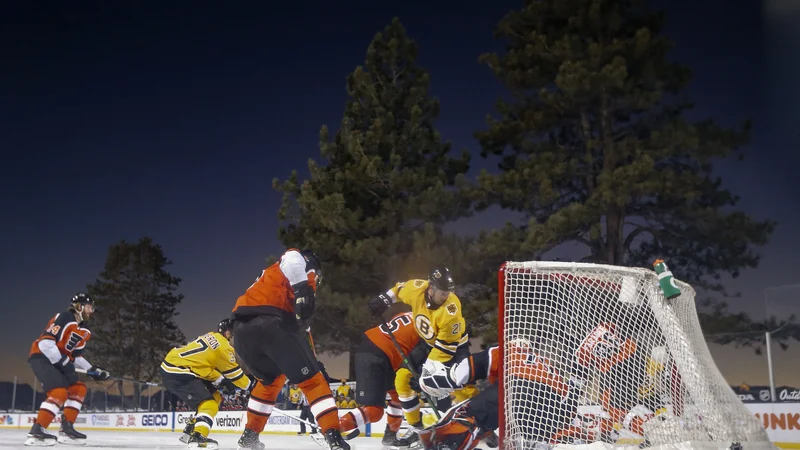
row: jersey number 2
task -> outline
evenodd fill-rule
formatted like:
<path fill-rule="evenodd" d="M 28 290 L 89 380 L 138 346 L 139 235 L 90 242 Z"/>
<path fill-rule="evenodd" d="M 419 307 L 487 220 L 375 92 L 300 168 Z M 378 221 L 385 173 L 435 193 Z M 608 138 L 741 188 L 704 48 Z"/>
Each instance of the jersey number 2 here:
<path fill-rule="evenodd" d="M 403 326 L 407 326 L 411 324 L 411 320 L 409 316 L 404 314 L 395 318 L 391 321 L 387 323 L 380 325 L 380 329 L 383 333 L 388 334 L 393 333 L 399 330 Z"/>

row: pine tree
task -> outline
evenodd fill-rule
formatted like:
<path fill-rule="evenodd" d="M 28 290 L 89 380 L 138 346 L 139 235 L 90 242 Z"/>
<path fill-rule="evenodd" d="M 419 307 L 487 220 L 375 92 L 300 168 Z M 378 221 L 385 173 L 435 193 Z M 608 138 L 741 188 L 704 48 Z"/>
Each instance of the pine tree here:
<path fill-rule="evenodd" d="M 726 128 L 710 120 L 692 121 L 686 118 L 692 107 L 683 92 L 691 78 L 689 69 L 668 59 L 671 42 L 661 33 L 665 15 L 651 12 L 641 0 L 541 0 L 526 2 L 524 7 L 503 17 L 495 35 L 507 42 L 506 52 L 481 56 L 511 93 L 512 100 L 497 102 L 498 117 L 488 119 L 488 130 L 476 133 L 484 153 L 500 156 L 499 174 L 483 173 L 479 178 L 480 208 L 495 204 L 523 214 L 528 222 L 522 227 L 509 227 L 493 234 L 493 243 L 506 242 L 519 250 L 509 257 L 534 259 L 565 243 L 581 243 L 587 250 L 583 261 L 648 267 L 656 257 L 665 257 L 678 278 L 706 290 L 723 292 L 722 275 L 738 276 L 741 270 L 758 266 L 759 258 L 756 247 L 765 245 L 776 223 L 768 220 L 759 221 L 736 209 L 739 198 L 724 187 L 713 171 L 713 162 L 742 155 L 741 148 L 748 141 L 749 122 L 737 128 Z"/>
<path fill-rule="evenodd" d="M 324 278 L 320 290 L 317 317 L 343 317 L 344 323 L 330 320 L 316 320 L 313 325 L 317 345 L 322 349 L 336 353 L 350 350 L 351 343 L 359 343 L 359 335 L 372 325 L 366 301 L 406 277 L 426 277 L 432 263 L 447 263 L 448 251 L 442 250 L 443 242 L 455 242 L 457 238 L 444 235 L 440 225 L 465 215 L 468 203 L 453 186 L 468 167 L 468 154 L 452 158 L 449 143 L 443 142 L 433 124 L 439 113 L 439 101 L 429 95 L 430 74 L 417 64 L 418 47 L 407 35 L 399 20 L 395 19 L 369 45 L 365 62 L 347 77 L 348 98 L 339 130 L 331 140 L 327 125 L 320 132 L 321 162 L 309 160 L 310 177 L 301 183 L 295 170 L 287 181 L 274 180 L 274 187 L 284 195 L 279 217 L 283 223 L 278 235 L 285 245 L 313 248 L 322 261 Z"/>
<path fill-rule="evenodd" d="M 164 254 L 161 246 L 153 242 L 151 238 L 145 237 L 134 243 L 120 241 L 109 248 L 104 269 L 94 283 L 87 286 L 89 293 L 95 301 L 97 310 L 92 319 L 92 338 L 87 350 L 93 363 L 108 370 L 116 377 L 126 376 L 137 380 L 150 381 L 156 377 L 162 359 L 173 346 L 182 345 L 186 339 L 175 322 L 177 308 L 184 296 L 177 292 L 181 279 L 170 274 L 165 268 L 171 263 Z"/>

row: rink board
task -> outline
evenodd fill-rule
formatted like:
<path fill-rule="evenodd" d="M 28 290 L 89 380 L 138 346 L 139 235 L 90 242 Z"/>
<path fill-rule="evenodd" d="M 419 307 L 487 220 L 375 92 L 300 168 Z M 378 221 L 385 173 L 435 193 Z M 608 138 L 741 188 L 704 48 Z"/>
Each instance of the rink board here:
<path fill-rule="evenodd" d="M 119 412 L 101 413 L 85 413 L 77 417 L 76 428 L 116 431 L 128 430 L 133 431 L 164 431 L 183 430 L 186 418 L 192 413 L 183 412 L 123 413 Z M 769 437 L 778 447 L 800 449 L 800 403 L 744 404 L 754 414 L 766 429 Z M 283 411 L 291 417 L 274 412 L 270 417 L 264 434 L 295 434 L 300 430 L 298 418 L 301 411 Z M 220 411 L 216 417 L 213 429 L 215 433 L 240 433 L 246 422 L 246 411 Z M 29 413 L 0 413 L 0 428 L 30 428 L 37 416 Z M 362 436 L 381 436 L 386 425 L 386 415 L 381 420 L 362 429 Z M 598 407 L 586 406 L 580 408 L 583 415 L 596 415 Z M 346 414 L 348 410 L 340 410 L 340 415 Z M 53 423 L 58 424 L 60 418 L 56 417 Z"/>

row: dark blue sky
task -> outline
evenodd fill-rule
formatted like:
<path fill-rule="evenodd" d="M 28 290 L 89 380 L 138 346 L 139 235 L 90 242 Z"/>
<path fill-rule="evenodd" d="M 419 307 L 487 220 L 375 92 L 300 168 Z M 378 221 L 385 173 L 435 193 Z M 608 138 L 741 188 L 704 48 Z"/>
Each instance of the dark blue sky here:
<path fill-rule="evenodd" d="M 500 48 L 491 35 L 498 19 L 520 1 L 474 2 L 400 2 L 301 3 L 270 8 L 267 2 L 240 2 L 236 7 L 214 2 L 141 2 L 141 6 L 86 2 L 80 6 L 51 1 L 0 7 L 0 41 L 3 45 L 0 73 L 0 180 L 2 204 L 0 278 L 5 309 L 0 328 L 8 363 L 0 367 L 0 380 L 16 375 L 32 378 L 24 362 L 30 344 L 52 314 L 64 308 L 71 295 L 93 280 L 101 269 L 110 243 L 152 235 L 174 262 L 171 271 L 184 279 L 181 291 L 186 295 L 179 322 L 188 337 L 213 327 L 262 268 L 264 256 L 282 251 L 276 237 L 278 194 L 270 188 L 273 177 L 285 178 L 294 167 L 304 172 L 308 157 L 317 157 L 320 125 L 338 126 L 346 97 L 344 77 L 362 62 L 372 36 L 397 15 L 420 46 L 420 63 L 432 73 L 432 93 L 440 98 L 443 107 L 438 130 L 458 148 L 474 151 L 476 167 L 483 165 L 472 133 L 482 127 L 502 89 L 488 69 L 477 63 L 478 54 Z M 694 67 L 696 77 L 689 94 L 698 102 L 698 116 L 712 116 L 729 125 L 750 117 L 755 121 L 754 139 L 745 164 L 721 163 L 719 172 L 743 199 L 742 207 L 758 217 L 778 219 L 780 226 L 764 255 L 764 265 L 731 285 L 746 295 L 736 306 L 762 312 L 764 287 L 800 281 L 791 259 L 797 252 L 798 201 L 792 184 L 800 158 L 785 99 L 791 97 L 792 61 L 770 42 L 788 42 L 787 31 L 775 27 L 757 5 L 732 10 L 724 0 L 661 1 L 671 15 L 667 31 L 677 44 L 673 57 Z M 463 225 L 471 229 L 497 223 L 485 215 Z M 770 73 L 777 57 L 782 69 Z"/>

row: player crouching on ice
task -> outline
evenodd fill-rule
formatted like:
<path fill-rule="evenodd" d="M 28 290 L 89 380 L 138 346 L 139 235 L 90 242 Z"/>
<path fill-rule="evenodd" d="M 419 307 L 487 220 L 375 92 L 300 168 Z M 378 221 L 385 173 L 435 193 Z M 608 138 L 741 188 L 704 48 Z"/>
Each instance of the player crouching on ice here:
<path fill-rule="evenodd" d="M 72 298 L 70 308 L 66 311 L 58 314 L 51 319 L 43 333 L 33 342 L 29 357 L 29 363 L 35 375 L 42 385 L 47 397 L 41 404 L 36 421 L 29 432 L 25 445 L 32 446 L 49 446 L 58 443 L 84 445 L 86 436 L 72 428 L 79 413 L 87 390 L 85 384 L 77 380 L 76 367 L 89 373 L 96 380 L 105 380 L 109 378 L 108 372 L 93 366 L 81 355 L 91 335 L 85 324 L 94 312 L 94 302 L 87 294 L 79 293 Z M 62 408 L 61 426 L 58 438 L 47 433 L 46 429 Z"/>
<path fill-rule="evenodd" d="M 497 447 L 497 438 L 493 432 L 498 426 L 498 391 L 497 380 L 500 360 L 498 347 L 491 347 L 486 350 L 473 354 L 468 358 L 449 368 L 442 364 L 427 362 L 420 379 L 420 388 L 434 398 L 442 398 L 463 385 L 487 378 L 492 385 L 476 396 L 451 408 L 434 426 L 426 428 L 419 436 L 427 448 L 439 450 L 468 450 L 476 447 L 482 438 L 490 448 Z M 517 426 L 525 432 L 527 441 L 552 442 L 561 430 L 566 429 L 577 413 L 578 390 L 544 358 L 535 353 L 529 341 L 520 339 L 510 342 L 506 364 L 513 369 L 514 383 L 518 390 L 528 394 L 519 401 L 529 401 L 531 410 L 540 409 L 550 411 L 542 417 L 525 417 L 518 420 Z"/>
<path fill-rule="evenodd" d="M 219 323 L 217 332 L 210 332 L 181 347 L 173 348 L 166 356 L 160 367 L 160 372 L 166 389 L 196 410 L 194 422 L 189 424 L 180 438 L 181 442 L 188 443 L 190 448 L 200 448 L 215 449 L 219 447 L 217 441 L 207 438 L 222 399 L 219 389 L 230 390 L 237 388 L 246 389 L 250 388 L 250 381 L 236 361 L 235 353 L 229 342 L 232 336 L 230 319 L 224 319 Z"/>

